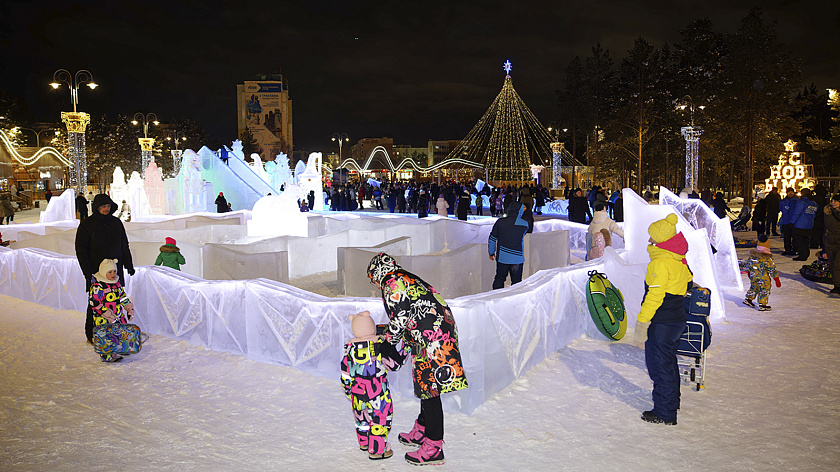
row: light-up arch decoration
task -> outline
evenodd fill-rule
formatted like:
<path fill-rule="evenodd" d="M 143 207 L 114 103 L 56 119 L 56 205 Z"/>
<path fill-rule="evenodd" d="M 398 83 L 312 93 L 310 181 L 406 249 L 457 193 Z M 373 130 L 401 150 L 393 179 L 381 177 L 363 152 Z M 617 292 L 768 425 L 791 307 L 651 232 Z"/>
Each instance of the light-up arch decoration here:
<path fill-rule="evenodd" d="M 339 168 L 345 167 L 352 168 L 361 173 L 368 172 L 373 159 L 378 152 L 382 154 L 390 172 L 396 172 L 410 167 L 417 172 L 428 173 L 439 169 L 445 166 L 453 164 L 459 164 L 470 167 L 479 168 L 484 168 L 483 164 L 464 159 L 456 158 L 450 158 L 432 166 L 426 167 L 418 166 L 416 162 L 410 158 L 405 159 L 395 166 L 391 158 L 386 149 L 382 146 L 376 146 L 371 152 L 365 161 L 363 166 L 360 166 L 356 160 L 352 158 L 345 159 L 339 166 Z"/>
<path fill-rule="evenodd" d="M 52 147 L 42 147 L 34 154 L 28 158 L 24 157 L 18 153 L 15 146 L 5 132 L 0 129 L 0 140 L 14 160 L 23 165 L 29 166 L 34 164 L 43 157 L 47 155 L 52 155 L 60 162 L 66 166 L 71 166 L 72 162 L 68 158 L 63 155 L 56 149 Z"/>

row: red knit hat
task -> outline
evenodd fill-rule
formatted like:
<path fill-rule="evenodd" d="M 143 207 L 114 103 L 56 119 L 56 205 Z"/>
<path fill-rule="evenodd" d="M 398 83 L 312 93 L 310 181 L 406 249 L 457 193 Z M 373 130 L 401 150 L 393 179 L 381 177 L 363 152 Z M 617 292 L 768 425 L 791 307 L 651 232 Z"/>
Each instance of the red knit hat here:
<path fill-rule="evenodd" d="M 165 243 L 168 244 L 170 244 L 174 246 L 176 245 L 176 240 L 170 237 L 166 237 L 165 239 Z"/>

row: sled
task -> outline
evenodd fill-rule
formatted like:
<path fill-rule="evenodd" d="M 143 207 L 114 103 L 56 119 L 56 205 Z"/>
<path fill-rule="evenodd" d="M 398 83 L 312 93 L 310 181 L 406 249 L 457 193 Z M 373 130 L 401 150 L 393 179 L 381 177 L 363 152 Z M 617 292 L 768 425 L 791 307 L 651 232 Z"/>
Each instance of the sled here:
<path fill-rule="evenodd" d="M 141 330 L 136 324 L 105 323 L 94 327 L 93 332 L 92 341 L 96 354 L 112 354 L 125 355 L 138 353 L 142 346 L 143 340 Z"/>
<path fill-rule="evenodd" d="M 589 311 L 594 323 L 600 332 L 612 340 L 621 340 L 626 333 L 627 322 L 624 303 L 622 293 L 608 281 L 605 275 L 594 270 L 587 273 L 589 277 L 586 292 L 586 297 Z"/>

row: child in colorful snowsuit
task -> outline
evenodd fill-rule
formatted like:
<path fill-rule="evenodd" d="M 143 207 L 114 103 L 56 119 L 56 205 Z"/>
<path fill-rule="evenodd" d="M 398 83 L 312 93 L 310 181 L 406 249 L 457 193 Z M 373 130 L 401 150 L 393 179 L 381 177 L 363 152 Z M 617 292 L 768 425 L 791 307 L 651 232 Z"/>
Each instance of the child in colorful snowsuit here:
<path fill-rule="evenodd" d="M 772 254 L 768 248 L 759 245 L 755 248 L 749 250 L 749 259 L 739 261 L 740 270 L 749 274 L 750 282 L 750 287 L 745 295 L 744 304 L 751 307 L 756 307 L 753 301 L 757 296 L 759 305 L 759 311 L 766 311 L 772 309 L 768 304 L 771 287 L 771 278 L 775 281 L 776 286 L 780 288 L 781 284 L 773 259 Z M 759 237 L 759 242 L 767 242 L 767 236 L 762 233 Z"/>
<path fill-rule="evenodd" d="M 405 460 L 414 465 L 435 465 L 444 463 L 443 443 L 444 429 L 444 419 L 441 398 L 442 394 L 469 388 L 459 350 L 457 327 L 451 311 L 441 295 L 425 281 L 401 268 L 393 257 L 381 252 L 372 258 L 367 271 L 370 281 L 382 291 L 382 296 L 389 322 L 385 339 L 386 343 L 396 346 L 403 341 L 411 352 L 415 396 L 419 397 L 421 410 L 411 432 L 398 434 L 401 444 L 420 447 L 417 451 L 410 452 L 405 455 Z"/>
<path fill-rule="evenodd" d="M 369 460 L 388 459 L 394 454 L 386 440 L 392 423 L 393 403 L 388 383 L 386 367 L 395 371 L 404 360 L 396 350 L 382 340 L 376 333 L 376 327 L 369 313 L 366 311 L 349 316 L 354 336 L 345 346 L 345 355 L 341 363 L 341 377 L 345 394 L 351 402 L 354 414 L 358 442 L 361 450 L 368 452 Z"/>
<path fill-rule="evenodd" d="M 134 309 L 133 304 L 127 296 L 120 282 L 117 272 L 117 259 L 104 259 L 100 264 L 99 271 L 93 275 L 89 296 L 89 303 L 94 315 L 94 322 L 96 326 L 108 323 L 120 323 L 125 324 L 129 322 L 133 316 Z M 101 362 L 118 362 L 122 360 L 122 356 L 111 354 L 101 354 Z"/>
<path fill-rule="evenodd" d="M 155 265 L 161 265 L 172 268 L 176 270 L 180 270 L 180 265 L 185 264 L 185 260 L 176 244 L 176 240 L 168 236 L 165 240 L 165 244 L 160 247 L 160 253 L 155 261 Z"/>

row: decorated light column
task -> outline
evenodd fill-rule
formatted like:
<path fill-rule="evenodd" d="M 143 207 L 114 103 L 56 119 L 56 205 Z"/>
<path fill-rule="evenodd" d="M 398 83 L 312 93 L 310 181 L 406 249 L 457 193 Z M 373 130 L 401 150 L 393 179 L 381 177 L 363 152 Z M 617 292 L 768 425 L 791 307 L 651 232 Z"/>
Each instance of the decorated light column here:
<path fill-rule="evenodd" d="M 560 189 L 562 184 L 562 176 L 561 172 L 562 166 L 562 155 L 561 151 L 563 144 L 559 142 L 551 142 L 552 156 L 552 187 L 555 189 Z"/>
<path fill-rule="evenodd" d="M 688 189 L 699 189 L 699 137 L 703 132 L 701 127 L 695 126 L 694 119 L 695 106 L 690 95 L 685 95 L 679 102 L 678 108 L 681 110 L 689 109 L 690 115 L 690 126 L 682 127 L 681 132 L 686 141 L 686 172 L 685 187 Z M 696 108 L 703 110 L 705 106 L 701 105 Z"/>
<path fill-rule="evenodd" d="M 69 183 L 68 187 L 76 190 L 77 195 L 82 195 L 86 192 L 87 182 L 86 151 L 85 138 L 86 127 L 90 122 L 90 115 L 83 112 L 61 112 L 62 121 L 67 125 L 68 135 L 68 147 L 72 164 L 69 169 Z"/>
<path fill-rule="evenodd" d="M 183 151 L 178 148 L 181 140 L 186 141 L 186 137 L 184 133 L 180 131 L 176 131 L 167 136 L 166 140 L 174 141 L 175 149 L 171 150 L 171 152 L 173 159 L 173 169 L 176 176 L 179 174 L 180 168 L 180 160 L 182 152 Z"/>
<path fill-rule="evenodd" d="M 157 125 L 159 124 L 156 114 L 152 113 L 144 114 L 138 111 L 135 115 L 131 123 L 135 125 L 142 123 L 144 132 L 144 138 L 138 138 L 141 149 L 141 165 L 140 174 L 144 175 L 145 171 L 151 160 L 155 139 L 153 138 L 148 138 L 148 128 L 150 123 Z"/>
<path fill-rule="evenodd" d="M 699 165 L 699 137 L 702 133 L 702 128 L 693 126 L 681 127 L 681 132 L 686 141 L 686 172 L 685 187 L 688 189 L 698 189 Z"/>
<path fill-rule="evenodd" d="M 141 148 L 141 172 L 145 177 L 145 172 L 149 164 L 153 158 L 153 152 L 155 140 L 154 138 L 138 138 L 139 143 Z"/>
<path fill-rule="evenodd" d="M 98 86 L 93 80 L 90 72 L 86 70 L 79 70 L 73 76 L 66 69 L 59 69 L 54 74 L 54 79 L 50 86 L 57 90 L 62 82 L 67 84 L 70 89 L 73 112 L 62 112 L 61 117 L 68 130 L 68 147 L 72 164 L 69 170 L 69 187 L 75 189 L 78 194 L 85 194 L 87 183 L 86 155 L 85 144 L 85 130 L 90 121 L 90 117 L 87 113 L 77 112 L 78 96 L 78 89 L 81 84 L 86 84 L 92 90 Z"/>

